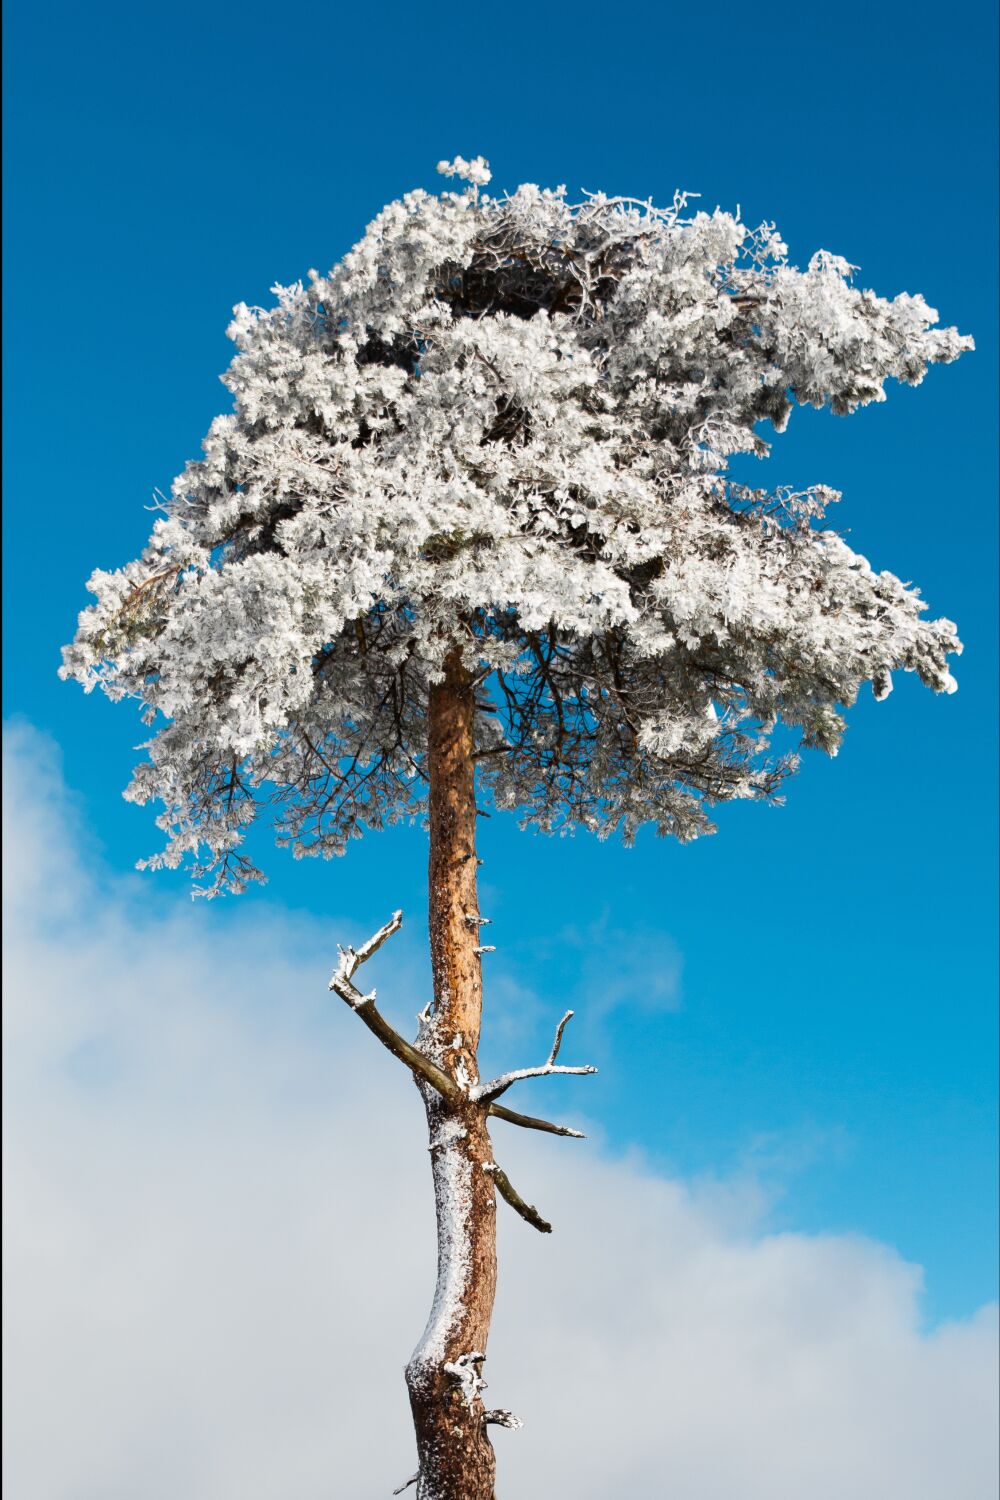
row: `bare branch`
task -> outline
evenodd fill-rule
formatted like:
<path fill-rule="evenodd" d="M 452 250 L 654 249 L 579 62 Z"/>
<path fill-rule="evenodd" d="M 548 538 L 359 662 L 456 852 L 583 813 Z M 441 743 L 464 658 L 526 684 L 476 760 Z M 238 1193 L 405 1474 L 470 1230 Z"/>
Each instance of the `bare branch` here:
<path fill-rule="evenodd" d="M 496 1103 L 490 1103 L 487 1114 L 524 1128 L 533 1129 L 565 1137 L 585 1139 L 584 1133 L 571 1128 L 558 1125 L 536 1117 L 532 1117 L 515 1111 Z"/>
<path fill-rule="evenodd" d="M 500 1194 L 511 1207 L 528 1223 L 542 1233 L 551 1233 L 552 1225 L 540 1216 L 534 1206 L 523 1200 L 511 1183 L 506 1173 L 496 1163 L 488 1163 L 484 1165 L 484 1170 L 490 1173 Z"/>
<path fill-rule="evenodd" d="M 415 1474 L 410 1477 L 400 1486 L 393 1490 L 393 1496 L 401 1495 L 407 1489 L 418 1482 L 420 1477 L 419 1470 Z"/>
<path fill-rule="evenodd" d="M 453 1103 L 461 1097 L 461 1091 L 456 1083 L 418 1049 L 404 1039 L 384 1018 L 375 1006 L 373 995 L 362 999 L 361 1003 L 352 1007 L 357 1015 L 390 1052 L 415 1074 L 422 1078 L 444 1097 Z"/>
<path fill-rule="evenodd" d="M 461 1097 L 461 1091 L 455 1081 L 403 1037 L 388 1023 L 375 1006 L 375 989 L 365 996 L 352 983 L 353 976 L 360 965 L 369 959 L 402 924 L 402 911 L 396 911 L 390 920 L 356 951 L 353 947 L 341 948 L 338 966 L 329 983 L 329 988 L 337 993 L 387 1049 L 417 1076 L 423 1079 L 445 1098 L 453 1102 Z"/>
<path fill-rule="evenodd" d="M 574 1013 L 568 1010 L 564 1015 L 557 1026 L 553 1043 L 547 1062 L 539 1067 L 513 1070 L 471 1090 L 469 1097 L 474 1101 L 491 1101 L 496 1099 L 514 1083 L 527 1078 L 557 1074 L 572 1075 L 584 1075 L 596 1073 L 597 1069 L 589 1065 L 570 1067 L 557 1064 L 555 1060 L 558 1055 L 565 1027 Z"/>

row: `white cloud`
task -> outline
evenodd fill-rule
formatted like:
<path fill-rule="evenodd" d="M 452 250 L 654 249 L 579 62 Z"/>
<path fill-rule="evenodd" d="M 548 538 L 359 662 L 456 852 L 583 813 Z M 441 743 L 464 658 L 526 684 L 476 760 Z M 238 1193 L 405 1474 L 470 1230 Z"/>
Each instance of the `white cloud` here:
<path fill-rule="evenodd" d="M 23 726 L 8 737 L 8 840 L 7 1251 L 7 1431 L 9 1492 L 25 1500 L 361 1500 L 383 1497 L 413 1469 L 402 1365 L 423 1323 L 433 1275 L 429 1175 L 416 1090 L 325 989 L 335 936 L 360 932 L 369 911 L 325 922 L 172 904 L 151 881 L 115 883 L 93 874 L 49 745 Z M 501 1288 L 488 1371 L 493 1399 L 525 1417 L 523 1432 L 498 1435 L 502 1494 L 525 1500 L 605 1500 L 632 1493 L 697 1500 L 987 1500 L 996 1490 L 994 1423 L 997 1342 L 994 1311 L 926 1333 L 918 1320 L 919 1271 L 886 1247 L 859 1237 L 767 1234 L 753 1218 L 754 1193 L 708 1191 L 599 1154 L 594 1147 L 498 1130 L 498 1155 L 523 1191 L 557 1223 L 545 1240 L 508 1214 L 502 1219 Z M 405 948 L 379 956 L 380 991 L 415 1010 Z"/>

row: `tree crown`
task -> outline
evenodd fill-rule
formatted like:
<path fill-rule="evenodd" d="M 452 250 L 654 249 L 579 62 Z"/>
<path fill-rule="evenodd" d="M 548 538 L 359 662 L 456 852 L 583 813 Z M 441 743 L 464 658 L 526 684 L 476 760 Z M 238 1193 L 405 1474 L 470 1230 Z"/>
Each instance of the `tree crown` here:
<path fill-rule="evenodd" d="M 351 835 L 420 813 L 425 789 L 427 690 L 458 651 L 475 695 L 480 786 L 540 828 L 634 832 L 644 822 L 686 840 L 711 829 L 710 808 L 727 799 L 772 797 L 797 760 L 770 749 L 778 719 L 800 731 L 802 743 L 836 753 L 848 707 L 865 680 L 884 698 L 894 669 L 914 671 L 936 692 L 954 689 L 945 658 L 961 648 L 949 620 L 925 621 L 919 591 L 872 567 L 823 522 L 834 491 L 747 488 L 727 473 L 733 454 L 768 454 L 762 422 L 781 433 L 795 403 L 846 413 L 884 397 L 887 377 L 917 385 L 931 362 L 948 362 L 972 346 L 915 295 L 886 300 L 852 285 L 853 266 L 822 250 L 797 270 L 772 224 L 750 230 L 729 212 L 691 212 L 682 193 L 668 206 L 524 185 L 504 198 L 486 195 L 487 163 L 459 158 L 438 168 L 469 183 L 464 191 L 414 192 L 387 206 L 333 271 L 275 291 L 273 309 L 236 307 L 229 333 L 238 350 L 224 379 L 235 407 L 212 423 L 199 460 L 186 466 L 142 556 L 115 572 L 98 571 L 62 672 L 115 698 L 136 697 L 155 732 L 126 796 L 163 802 L 167 848 L 147 864 L 191 862 L 215 892 L 260 876 L 240 845 L 261 803 L 273 805 L 278 840 L 299 855 L 341 853 Z"/>

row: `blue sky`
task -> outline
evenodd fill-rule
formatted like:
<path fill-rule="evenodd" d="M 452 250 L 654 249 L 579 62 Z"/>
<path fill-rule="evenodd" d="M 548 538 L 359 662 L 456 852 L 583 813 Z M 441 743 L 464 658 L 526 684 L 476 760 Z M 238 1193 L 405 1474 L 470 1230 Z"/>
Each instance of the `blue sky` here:
<path fill-rule="evenodd" d="M 344 6 L 16 4 L 7 9 L 6 715 L 23 717 L 58 741 L 96 862 L 119 873 L 156 845 L 151 816 L 120 801 L 142 729 L 135 717 L 55 680 L 59 645 L 71 635 L 89 570 L 132 558 L 148 533 L 153 486 L 167 488 L 226 399 L 216 379 L 230 358 L 223 332 L 235 301 L 266 302 L 270 285 L 334 263 L 384 202 L 415 185 L 434 186 L 438 158 L 484 153 L 502 190 L 523 180 L 669 198 L 676 186 L 777 225 L 799 261 L 821 246 L 846 256 L 881 294 L 919 290 L 979 346 L 975 354 L 847 420 L 798 411 L 765 471 L 769 483 L 828 483 L 845 492 L 836 520 L 871 561 L 919 583 L 934 612 L 957 619 L 965 645 L 958 696 L 939 700 L 905 679 L 886 703 L 860 702 L 838 761 L 809 755 L 783 809 L 726 808 L 718 836 L 684 849 L 644 836 L 633 851 L 583 838 L 544 841 L 495 818 L 483 826 L 485 908 L 494 918 L 490 1002 L 497 1055 L 521 1037 L 535 1049 L 567 1002 L 580 1012 L 578 1047 L 602 1067 L 596 1080 L 552 1083 L 563 1109 L 584 1108 L 612 1151 L 639 1147 L 666 1170 L 704 1179 L 754 1172 L 774 1195 L 773 1225 L 804 1230 L 859 1230 L 926 1267 L 926 1316 L 966 1315 L 992 1294 L 995 1257 L 995 561 L 996 537 L 995 19 L 991 5 L 960 0 L 946 9 L 887 3 L 855 13 L 798 6 L 533 5 L 448 13 L 410 5 Z M 397 904 L 412 914 L 408 951 L 419 966 L 425 851 L 419 830 L 372 837 L 330 866 L 270 855 L 270 885 L 243 900 L 376 925 Z M 154 907 L 182 889 L 171 876 L 145 877 L 139 899 Z M 233 903 L 215 903 L 206 919 L 222 934 L 240 920 Z"/>

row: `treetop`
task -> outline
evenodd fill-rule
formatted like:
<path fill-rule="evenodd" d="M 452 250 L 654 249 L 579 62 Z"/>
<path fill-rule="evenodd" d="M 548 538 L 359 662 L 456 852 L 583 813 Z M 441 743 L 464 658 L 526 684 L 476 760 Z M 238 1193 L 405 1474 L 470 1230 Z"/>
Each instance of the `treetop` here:
<path fill-rule="evenodd" d="M 272 807 L 278 840 L 299 855 L 342 853 L 350 836 L 423 811 L 428 689 L 458 652 L 475 702 L 480 791 L 538 828 L 633 832 L 644 822 L 684 840 L 711 830 L 710 808 L 731 798 L 772 798 L 797 762 L 770 749 L 779 719 L 809 745 L 836 753 L 846 708 L 866 681 L 884 698 L 895 670 L 915 671 L 935 692 L 954 689 L 946 656 L 961 649 L 950 620 L 927 621 L 918 591 L 858 556 L 824 519 L 834 491 L 748 488 L 728 472 L 735 454 L 765 455 L 797 404 L 845 414 L 884 397 L 888 378 L 917 385 L 931 363 L 950 361 L 972 346 L 917 296 L 879 297 L 854 285 L 854 266 L 822 250 L 798 270 L 772 223 L 749 229 L 736 213 L 695 211 L 681 192 L 670 205 L 527 186 L 491 197 L 487 163 L 457 158 L 437 170 L 468 182 L 464 191 L 413 192 L 386 207 L 331 272 L 274 291 L 272 308 L 236 307 L 229 332 L 237 351 L 224 380 L 234 408 L 213 421 L 199 458 L 178 477 L 143 555 L 117 571 L 97 572 L 62 674 L 140 704 L 154 734 L 126 796 L 163 801 L 167 849 L 148 864 L 192 863 L 214 892 L 260 877 L 240 845 L 260 805 Z"/>

